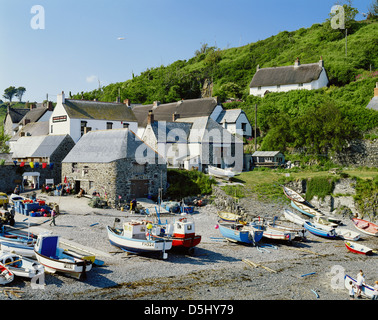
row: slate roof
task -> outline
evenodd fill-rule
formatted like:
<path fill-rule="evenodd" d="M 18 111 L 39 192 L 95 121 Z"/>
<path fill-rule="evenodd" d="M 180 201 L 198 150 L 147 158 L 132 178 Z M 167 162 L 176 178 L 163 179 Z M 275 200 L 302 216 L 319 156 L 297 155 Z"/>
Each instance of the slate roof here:
<path fill-rule="evenodd" d="M 65 103 L 63 105 L 69 117 L 73 119 L 93 119 L 115 121 L 125 121 L 136 122 L 137 120 L 131 108 L 121 103 L 117 103 L 103 102 L 93 101 L 79 100 L 65 99 Z"/>
<path fill-rule="evenodd" d="M 13 158 L 23 158 L 36 157 L 49 158 L 64 140 L 68 135 L 47 135 L 43 136 L 20 137 L 17 142 L 13 145 L 12 149 L 13 153 Z"/>
<path fill-rule="evenodd" d="M 18 131 L 15 135 L 11 137 L 10 141 L 14 141 L 19 139 L 20 137 L 20 133 L 23 132 L 25 133 L 25 136 L 35 136 L 48 135 L 49 133 L 49 123 L 48 121 L 45 121 L 41 122 L 32 122 L 22 127 L 22 129 Z"/>
<path fill-rule="evenodd" d="M 150 163 L 157 162 L 157 158 L 158 154 L 151 148 L 147 145 L 129 129 L 114 129 L 110 130 L 103 130 L 91 131 L 81 137 L 81 138 L 65 158 L 62 162 L 65 163 L 108 163 L 122 159 L 128 159 L 142 162 L 147 160 Z M 147 155 L 143 153 L 143 150 L 148 150 Z M 142 144 L 144 147 L 139 148 Z"/>
<path fill-rule="evenodd" d="M 24 117 L 26 113 L 30 111 L 30 109 L 25 109 L 11 108 L 10 106 L 8 114 L 12 121 L 12 123 L 19 123 L 23 117 Z"/>
<path fill-rule="evenodd" d="M 375 97 L 374 96 L 367 106 L 368 109 L 373 109 L 378 111 L 378 96 Z"/>
<path fill-rule="evenodd" d="M 221 123 L 225 122 L 230 123 L 235 123 L 242 112 L 242 110 L 240 109 L 231 109 L 227 110 L 223 110 L 218 117 L 216 121 L 216 122 Z"/>
<path fill-rule="evenodd" d="M 154 108 L 153 104 L 148 105 L 136 106 L 133 109 L 135 115 L 138 121 L 138 127 L 146 127 L 147 123 L 148 112 L 152 110 L 154 117 L 154 121 L 161 121 L 172 122 L 172 115 L 176 113 L 181 118 L 209 116 L 211 115 L 215 108 L 219 104 L 217 97 L 210 97 L 212 98 L 191 99 L 185 100 L 181 100 L 177 102 L 165 104 L 161 104 Z"/>
<path fill-rule="evenodd" d="M 278 67 L 262 68 L 257 70 L 250 84 L 250 88 L 255 87 L 264 86 L 268 86 L 285 85 L 292 84 L 309 83 L 315 80 L 319 79 L 321 73 L 323 69 L 319 63 L 314 63 L 310 64 L 302 64 L 297 67 L 293 66 L 294 65 L 288 66 Z"/>
<path fill-rule="evenodd" d="M 150 125 L 153 131 L 156 138 L 163 137 L 166 142 L 187 142 L 190 132 L 193 123 L 177 122 L 167 122 L 155 121 Z"/>
<path fill-rule="evenodd" d="M 20 122 L 24 119 L 29 119 L 31 123 L 32 122 L 37 122 L 48 110 L 49 112 L 48 108 L 44 107 L 45 106 L 41 106 L 39 107 L 33 108 L 29 110 L 19 122 Z"/>

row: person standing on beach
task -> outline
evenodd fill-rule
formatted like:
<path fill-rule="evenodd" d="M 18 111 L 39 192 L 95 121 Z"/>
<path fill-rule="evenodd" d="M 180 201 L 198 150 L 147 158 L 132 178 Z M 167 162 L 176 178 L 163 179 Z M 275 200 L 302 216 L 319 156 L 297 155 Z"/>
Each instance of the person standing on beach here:
<path fill-rule="evenodd" d="M 50 223 L 50 227 L 53 223 L 54 226 L 56 226 L 55 219 L 56 215 L 56 211 L 53 209 L 51 212 L 51 216 L 52 218 Z"/>
<path fill-rule="evenodd" d="M 361 269 L 359 273 L 358 273 L 356 282 L 357 290 L 356 295 L 357 293 L 357 298 L 360 298 L 361 296 L 361 292 L 363 285 L 364 283 L 365 285 L 365 278 L 362 270 Z"/>
<path fill-rule="evenodd" d="M 351 287 L 350 288 L 349 292 L 350 300 L 354 300 L 355 289 L 355 285 L 354 284 L 351 280 L 349 283 Z"/>

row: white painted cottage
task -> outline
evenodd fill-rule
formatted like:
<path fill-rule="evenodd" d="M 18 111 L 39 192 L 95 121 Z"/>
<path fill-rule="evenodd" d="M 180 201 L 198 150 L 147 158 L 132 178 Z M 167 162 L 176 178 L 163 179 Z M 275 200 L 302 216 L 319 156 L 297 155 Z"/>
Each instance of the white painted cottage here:
<path fill-rule="evenodd" d="M 258 96 L 262 97 L 269 92 L 287 92 L 293 90 L 298 90 L 305 89 L 310 90 L 319 89 L 328 85 L 329 81 L 326 71 L 324 67 L 324 62 L 322 58 L 318 63 L 306 64 L 301 64 L 298 57 L 294 65 L 290 66 L 263 68 L 256 67 L 258 68 L 250 84 L 250 95 Z"/>
<path fill-rule="evenodd" d="M 127 128 L 136 133 L 138 129 L 138 125 L 137 120 L 132 110 L 127 104 L 121 103 L 116 103 L 92 101 L 68 99 L 66 99 L 64 93 L 57 95 L 57 103 L 49 120 L 49 134 L 54 135 L 69 134 L 76 143 L 86 132 L 91 131 Z"/>

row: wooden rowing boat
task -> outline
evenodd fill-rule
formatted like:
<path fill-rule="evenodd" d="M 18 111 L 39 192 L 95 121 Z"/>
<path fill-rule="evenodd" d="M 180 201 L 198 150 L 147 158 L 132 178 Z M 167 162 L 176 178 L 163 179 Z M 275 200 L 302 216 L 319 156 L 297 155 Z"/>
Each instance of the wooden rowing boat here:
<path fill-rule="evenodd" d="M 345 240 L 350 240 L 355 241 L 359 240 L 361 235 L 357 232 L 344 228 L 340 227 L 336 227 L 335 230 L 338 237 Z"/>
<path fill-rule="evenodd" d="M 333 239 L 336 238 L 336 233 L 334 228 L 329 228 L 331 227 L 324 226 L 310 222 L 311 221 L 307 221 L 304 223 L 304 227 L 311 233 L 317 236 Z"/>
<path fill-rule="evenodd" d="M 298 215 L 287 209 L 284 209 L 284 215 L 285 219 L 301 226 L 303 226 L 306 219 L 304 219 Z"/>
<path fill-rule="evenodd" d="M 283 191 L 286 196 L 291 200 L 302 203 L 303 202 L 305 202 L 305 199 L 297 192 L 287 187 L 283 186 Z"/>
<path fill-rule="evenodd" d="M 296 209 L 302 213 L 312 218 L 316 216 L 324 216 L 324 214 L 318 210 L 315 209 L 310 207 L 307 205 L 306 204 L 295 201 L 292 200 L 291 203 L 292 207 Z"/>
<path fill-rule="evenodd" d="M 375 224 L 366 220 L 356 218 L 352 218 L 352 220 L 356 229 L 366 234 L 374 236 L 378 236 L 378 226 Z"/>
<path fill-rule="evenodd" d="M 217 213 L 221 220 L 226 221 L 224 222 L 235 223 L 243 223 L 240 221 L 242 216 L 231 212 L 228 212 L 222 211 Z"/>
<path fill-rule="evenodd" d="M 373 250 L 370 248 L 366 246 L 350 241 L 345 241 L 344 243 L 347 249 L 352 252 L 355 253 L 367 255 L 371 255 Z"/>

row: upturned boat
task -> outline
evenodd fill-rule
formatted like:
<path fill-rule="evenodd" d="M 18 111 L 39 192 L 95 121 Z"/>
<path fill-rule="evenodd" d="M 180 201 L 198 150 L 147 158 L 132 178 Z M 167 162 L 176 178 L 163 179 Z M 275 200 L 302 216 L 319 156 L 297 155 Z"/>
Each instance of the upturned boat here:
<path fill-rule="evenodd" d="M 297 192 L 285 186 L 283 186 L 283 191 L 286 196 L 291 200 L 302 203 L 303 202 L 305 202 L 305 199 Z"/>
<path fill-rule="evenodd" d="M 366 234 L 374 236 L 378 236 L 378 225 L 366 220 L 356 218 L 352 218 L 352 220 L 356 229 Z"/>
<path fill-rule="evenodd" d="M 341 227 L 337 227 L 335 230 L 338 237 L 345 240 L 349 240 L 356 241 L 360 239 L 360 233 L 354 231 Z"/>
<path fill-rule="evenodd" d="M 108 226 L 107 227 L 108 238 L 111 244 L 120 248 L 125 251 L 136 253 L 161 253 L 164 260 L 169 256 L 166 252 L 172 248 L 172 239 L 166 238 L 165 229 L 161 227 L 162 234 L 156 230 L 160 227 L 156 226 L 154 227 L 151 223 L 140 221 L 131 221 L 123 223 L 123 229 L 118 229 Z"/>
<path fill-rule="evenodd" d="M 219 211 L 221 212 L 217 212 L 217 213 L 221 220 L 226 221 L 224 222 L 235 223 L 243 223 L 241 220 L 242 216 L 235 213 L 223 211 Z"/>
<path fill-rule="evenodd" d="M 209 165 L 208 168 L 208 174 L 216 177 L 226 179 L 230 179 L 239 173 L 232 171 L 232 169 L 231 168 L 227 168 L 223 169 Z"/>
<path fill-rule="evenodd" d="M 61 248 L 59 246 L 59 237 L 55 235 L 46 234 L 42 234 L 38 236 L 37 242 L 34 248 L 35 254 L 38 262 L 44 266 L 46 272 L 53 273 L 60 272 L 58 273 L 63 273 L 77 279 L 86 279 L 86 273 L 92 269 L 92 264 L 90 261 L 82 259 L 72 256 L 67 253 Z"/>

